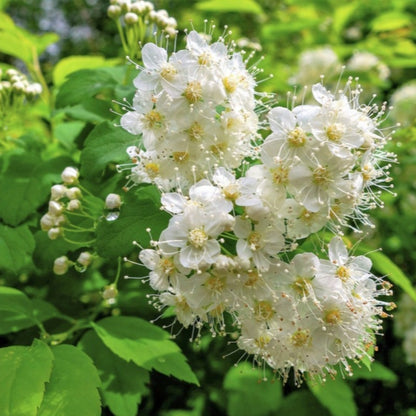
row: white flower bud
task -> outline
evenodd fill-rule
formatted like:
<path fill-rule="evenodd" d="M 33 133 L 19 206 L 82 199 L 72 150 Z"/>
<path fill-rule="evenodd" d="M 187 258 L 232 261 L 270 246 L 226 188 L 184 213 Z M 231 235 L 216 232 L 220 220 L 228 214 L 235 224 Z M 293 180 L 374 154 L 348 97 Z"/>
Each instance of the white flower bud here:
<path fill-rule="evenodd" d="M 61 177 L 64 183 L 65 184 L 70 185 L 76 183 L 79 176 L 79 170 L 73 167 L 66 167 L 63 172 L 62 171 Z"/>
<path fill-rule="evenodd" d="M 120 195 L 112 193 L 111 193 L 107 195 L 105 202 L 105 207 L 110 210 L 117 209 L 121 206 L 121 200 Z"/>
<path fill-rule="evenodd" d="M 81 252 L 77 260 L 78 263 L 85 267 L 88 267 L 91 263 L 92 261 L 92 257 L 91 253 L 87 252 Z"/>
<path fill-rule="evenodd" d="M 118 294 L 118 291 L 115 285 L 113 284 L 112 284 L 105 287 L 104 290 L 102 294 L 103 299 L 110 305 L 115 303 L 116 302 L 116 298 Z"/>
<path fill-rule="evenodd" d="M 57 216 L 61 215 L 64 209 L 64 207 L 59 202 L 53 201 L 49 201 L 49 207 L 48 214 L 50 214 L 52 216 Z"/>
<path fill-rule="evenodd" d="M 62 256 L 55 259 L 53 267 L 53 272 L 58 275 L 62 275 L 66 273 L 70 264 L 70 262 L 67 256 Z"/>
<path fill-rule="evenodd" d="M 53 185 L 51 188 L 51 200 L 57 201 L 58 200 L 64 197 L 67 189 L 64 185 L 58 184 L 57 185 Z"/>
<path fill-rule="evenodd" d="M 107 10 L 107 15 L 112 19 L 118 19 L 122 12 L 120 7 L 117 5 L 110 5 Z"/>
<path fill-rule="evenodd" d="M 130 11 L 131 4 L 130 0 L 118 0 L 117 3 L 118 5 L 121 9 L 123 13 L 126 13 Z"/>
<path fill-rule="evenodd" d="M 44 231 L 49 231 L 55 224 L 55 218 L 53 217 L 49 214 L 44 214 L 46 215 L 43 215 L 40 221 L 41 229 Z"/>
<path fill-rule="evenodd" d="M 137 14 L 130 12 L 129 12 L 125 14 L 124 19 L 125 23 L 128 25 L 133 25 L 137 23 L 138 22 L 138 18 Z"/>
<path fill-rule="evenodd" d="M 77 187 L 72 187 L 68 189 L 67 188 L 66 194 L 67 198 L 71 200 L 76 199 L 78 199 L 82 194 L 81 190 Z"/>
<path fill-rule="evenodd" d="M 75 211 L 80 209 L 81 207 L 81 203 L 78 199 L 74 199 L 70 201 L 69 201 L 67 205 L 67 210 L 70 211 Z"/>
<path fill-rule="evenodd" d="M 54 227 L 54 228 L 49 229 L 48 233 L 48 237 L 52 240 L 54 240 L 58 238 L 62 233 L 62 229 L 58 227 Z"/>

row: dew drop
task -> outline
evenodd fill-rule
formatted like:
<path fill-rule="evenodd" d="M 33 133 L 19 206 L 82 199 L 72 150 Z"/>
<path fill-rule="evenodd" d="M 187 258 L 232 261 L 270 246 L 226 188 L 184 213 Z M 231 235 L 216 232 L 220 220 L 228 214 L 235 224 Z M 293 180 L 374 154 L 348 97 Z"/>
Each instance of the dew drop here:
<path fill-rule="evenodd" d="M 119 215 L 119 211 L 115 211 L 108 213 L 105 217 L 107 221 L 113 221 L 118 219 Z"/>

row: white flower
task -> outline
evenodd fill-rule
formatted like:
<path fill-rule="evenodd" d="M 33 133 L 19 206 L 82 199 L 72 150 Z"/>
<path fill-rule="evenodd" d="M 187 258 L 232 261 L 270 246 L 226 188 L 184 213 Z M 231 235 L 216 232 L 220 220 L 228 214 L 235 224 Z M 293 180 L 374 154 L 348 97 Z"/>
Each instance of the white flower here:
<path fill-rule="evenodd" d="M 58 275 L 62 275 L 66 273 L 68 270 L 69 266 L 71 262 L 69 260 L 67 256 L 62 256 L 55 259 L 54 262 L 53 268 L 53 272 Z"/>
<path fill-rule="evenodd" d="M 108 194 L 105 200 L 105 208 L 106 208 L 111 210 L 120 208 L 121 204 L 121 199 L 120 195 L 112 193 L 111 193 L 109 194 Z"/>
<path fill-rule="evenodd" d="M 79 175 L 79 170 L 73 167 L 66 167 L 62 173 L 61 174 L 62 181 L 63 181 L 65 185 L 71 185 L 76 183 L 78 179 Z"/>

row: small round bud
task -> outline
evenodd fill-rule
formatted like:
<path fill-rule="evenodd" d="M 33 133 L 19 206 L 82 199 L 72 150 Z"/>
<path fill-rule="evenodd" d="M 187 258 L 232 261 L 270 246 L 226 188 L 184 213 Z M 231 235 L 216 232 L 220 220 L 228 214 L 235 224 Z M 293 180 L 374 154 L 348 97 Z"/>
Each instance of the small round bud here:
<path fill-rule="evenodd" d="M 65 274 L 68 270 L 70 263 L 70 262 L 67 256 L 62 256 L 55 259 L 53 267 L 53 272 L 57 275 L 61 275 Z"/>
<path fill-rule="evenodd" d="M 44 215 L 43 215 L 40 221 L 41 229 L 44 231 L 48 231 L 55 226 L 55 219 L 50 214 L 46 214 Z"/>
<path fill-rule="evenodd" d="M 91 253 L 87 252 L 81 252 L 77 260 L 78 263 L 85 267 L 88 267 L 91 263 L 92 261 L 92 257 Z"/>
<path fill-rule="evenodd" d="M 74 199 L 70 201 L 69 201 L 67 205 L 67 210 L 73 212 L 71 211 L 76 211 L 80 209 L 81 207 L 81 203 L 78 199 Z"/>
<path fill-rule="evenodd" d="M 67 198 L 71 200 L 80 198 L 82 194 L 81 190 L 77 187 L 72 187 L 68 189 L 67 188 L 66 194 Z"/>
<path fill-rule="evenodd" d="M 125 14 L 124 19 L 125 23 L 128 25 L 133 25 L 137 23 L 138 22 L 138 18 L 137 14 L 130 12 L 129 12 Z"/>
<path fill-rule="evenodd" d="M 64 209 L 64 207 L 59 202 L 53 201 L 49 201 L 49 205 L 48 214 L 50 214 L 52 216 L 57 216 L 61 215 Z"/>
<path fill-rule="evenodd" d="M 79 175 L 79 170 L 73 167 L 66 167 L 63 172 L 62 171 L 61 177 L 64 183 L 65 184 L 69 185 L 73 184 L 77 182 Z"/>
<path fill-rule="evenodd" d="M 67 189 L 64 185 L 58 184 L 57 185 L 53 185 L 51 188 L 51 200 L 57 201 L 65 196 L 66 191 Z"/>
<path fill-rule="evenodd" d="M 120 6 L 113 4 L 108 7 L 107 12 L 108 17 L 115 20 L 118 19 L 122 12 Z"/>
<path fill-rule="evenodd" d="M 118 209 L 121 205 L 121 200 L 120 195 L 112 193 L 111 193 L 107 195 L 105 202 L 105 208 L 110 209 L 108 210 Z"/>
<path fill-rule="evenodd" d="M 131 4 L 130 0 L 118 0 L 117 3 L 118 5 L 121 9 L 123 13 L 126 13 L 130 11 Z"/>
<path fill-rule="evenodd" d="M 48 230 L 48 237 L 52 240 L 54 240 L 58 238 L 62 233 L 62 229 L 58 227 L 55 227 Z"/>

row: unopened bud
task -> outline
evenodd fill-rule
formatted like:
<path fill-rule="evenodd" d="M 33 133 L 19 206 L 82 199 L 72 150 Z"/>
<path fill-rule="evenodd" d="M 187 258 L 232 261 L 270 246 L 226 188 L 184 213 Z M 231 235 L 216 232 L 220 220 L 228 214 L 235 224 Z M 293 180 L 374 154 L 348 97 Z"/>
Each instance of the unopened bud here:
<path fill-rule="evenodd" d="M 82 194 L 81 190 L 77 187 L 72 187 L 68 189 L 67 188 L 66 194 L 67 198 L 71 200 L 76 199 L 78 199 Z"/>
<path fill-rule="evenodd" d="M 91 253 L 87 252 L 81 252 L 77 260 L 78 263 L 85 267 L 87 267 L 91 264 L 92 258 L 92 257 Z"/>
<path fill-rule="evenodd" d="M 79 170 L 73 167 L 66 167 L 62 173 L 61 176 L 62 179 L 65 184 L 69 185 L 73 184 L 77 182 L 79 175 Z"/>
<path fill-rule="evenodd" d="M 109 17 L 112 19 L 118 19 L 122 12 L 121 8 L 117 5 L 113 4 L 108 7 L 107 12 L 108 17 Z"/>
<path fill-rule="evenodd" d="M 124 19 L 125 23 L 128 25 L 133 25 L 137 23 L 138 22 L 138 18 L 137 14 L 130 12 L 129 12 L 125 14 Z"/>
<path fill-rule="evenodd" d="M 54 216 L 53 218 L 50 214 L 47 214 L 43 215 L 40 221 L 41 229 L 44 231 L 48 231 L 55 225 Z"/>
<path fill-rule="evenodd" d="M 76 211 L 80 209 L 81 207 L 81 203 L 78 199 L 74 199 L 70 201 L 69 201 L 67 205 L 67 210 L 70 211 Z"/>
<path fill-rule="evenodd" d="M 107 302 L 107 304 L 111 305 L 115 303 L 116 303 L 116 298 L 118 294 L 118 291 L 115 285 L 113 284 L 112 284 L 105 287 L 104 290 L 102 294 L 103 299 Z"/>
<path fill-rule="evenodd" d="M 121 199 L 119 195 L 117 194 L 111 193 L 107 195 L 105 202 L 105 207 L 110 210 L 117 209 L 121 206 Z"/>
<path fill-rule="evenodd" d="M 58 200 L 64 197 L 67 189 L 64 185 L 58 184 L 57 185 L 53 185 L 51 188 L 51 200 L 57 201 Z"/>
<path fill-rule="evenodd" d="M 123 13 L 126 13 L 130 11 L 130 8 L 131 4 L 130 0 L 118 0 L 117 3 L 118 5 L 121 9 Z"/>
<path fill-rule="evenodd" d="M 50 214 L 52 216 L 57 216 L 61 215 L 64 209 L 64 208 L 59 202 L 53 201 L 49 201 L 49 205 L 48 214 Z"/>
<path fill-rule="evenodd" d="M 62 232 L 61 228 L 57 227 L 55 227 L 48 230 L 48 237 L 52 240 L 54 240 L 58 238 L 62 233 Z"/>
<path fill-rule="evenodd" d="M 67 256 L 62 256 L 55 259 L 53 267 L 53 272 L 57 275 L 61 275 L 65 274 L 68 270 L 70 263 L 70 262 Z"/>

